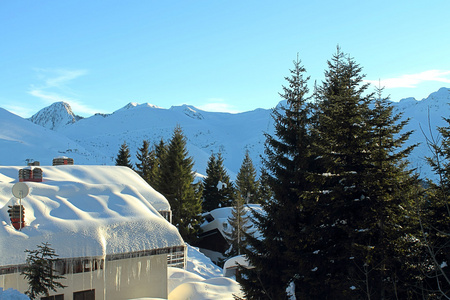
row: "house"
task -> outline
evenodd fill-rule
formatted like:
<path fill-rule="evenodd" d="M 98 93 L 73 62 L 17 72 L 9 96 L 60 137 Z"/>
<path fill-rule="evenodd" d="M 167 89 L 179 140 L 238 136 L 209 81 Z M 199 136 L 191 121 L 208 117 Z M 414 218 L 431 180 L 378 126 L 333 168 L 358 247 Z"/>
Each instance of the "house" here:
<path fill-rule="evenodd" d="M 248 259 L 243 255 L 239 255 L 230 258 L 224 262 L 223 272 L 223 276 L 226 277 L 233 278 L 231 277 L 237 278 L 239 275 L 239 268 L 242 267 L 248 269 L 253 268 L 249 263 Z"/>
<path fill-rule="evenodd" d="M 233 207 L 222 207 L 203 214 L 204 221 L 200 226 L 202 232 L 199 237 L 199 240 L 196 244 L 204 254 L 210 258 L 213 262 L 218 263 L 225 257 L 225 252 L 229 249 L 230 245 L 229 241 L 227 239 L 227 235 L 230 235 L 232 230 L 229 220 L 231 218 Z M 262 214 L 262 209 L 260 205 L 256 204 L 249 204 L 245 206 L 246 216 L 251 216 L 251 211 L 254 210 Z M 253 230 L 255 235 L 259 237 L 259 232 Z"/>
<path fill-rule="evenodd" d="M 28 288 L 28 284 L 20 273 L 26 261 L 25 249 L 32 250 L 47 241 L 60 257 L 54 268 L 65 278 L 59 281 L 68 287 L 51 293 L 52 297 L 43 299 L 124 299 L 149 297 L 166 299 L 168 295 L 167 274 L 168 265 L 184 267 L 185 263 L 185 244 L 178 231 L 170 222 L 171 216 L 170 206 L 167 200 L 150 186 L 137 174 L 127 167 L 109 166 L 80 166 L 67 164 L 52 166 L 38 166 L 42 171 L 42 182 L 22 180 L 29 188 L 29 194 L 22 199 L 18 199 L 12 195 L 12 188 L 19 180 L 18 174 L 22 167 L 9 166 L 0 166 L 0 284 L 3 289 L 13 288 L 24 293 Z M 17 229 L 12 226 L 8 210 L 20 201 L 24 209 L 23 225 Z"/>

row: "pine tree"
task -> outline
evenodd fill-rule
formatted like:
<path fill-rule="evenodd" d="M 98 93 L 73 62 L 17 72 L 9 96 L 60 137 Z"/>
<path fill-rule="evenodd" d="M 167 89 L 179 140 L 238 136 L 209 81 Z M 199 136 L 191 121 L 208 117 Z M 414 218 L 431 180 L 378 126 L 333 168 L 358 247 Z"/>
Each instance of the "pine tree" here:
<path fill-rule="evenodd" d="M 212 153 L 210 157 L 207 166 L 206 173 L 206 177 L 203 181 L 203 194 L 202 192 L 203 202 L 202 206 L 203 208 L 203 212 L 207 212 L 217 208 L 224 207 L 228 207 L 232 205 L 233 197 L 233 187 L 229 177 L 224 167 L 222 155 L 219 153 L 217 157 Z"/>
<path fill-rule="evenodd" d="M 450 119 L 445 117 L 445 121 L 449 124 L 445 127 L 439 127 L 438 130 L 441 136 L 441 140 L 437 141 L 435 137 L 428 137 L 427 141 L 430 147 L 432 154 L 428 159 L 429 164 L 433 167 L 434 172 L 438 175 L 438 183 L 430 181 L 426 199 L 421 205 L 420 209 L 421 213 L 420 218 L 421 239 L 424 245 L 424 250 L 423 252 L 425 257 L 422 270 L 426 276 L 424 281 L 423 292 L 431 299 L 446 299 L 450 298 L 450 270 L 448 266 L 450 261 L 450 153 Z"/>
<path fill-rule="evenodd" d="M 356 225 L 360 230 L 354 230 L 353 245 L 355 256 L 354 263 L 359 280 L 356 280 L 357 287 L 354 291 L 366 297 L 383 299 L 396 298 L 408 299 L 412 297 L 411 286 L 417 284 L 417 264 L 411 265 L 409 261 L 419 253 L 419 245 L 413 236 L 417 236 L 417 221 L 413 203 L 421 190 L 417 176 L 407 168 L 407 157 L 416 145 L 403 147 L 412 132 L 401 132 L 409 120 L 402 120 L 402 114 L 393 114 L 393 108 L 388 99 L 382 97 L 382 88 L 377 88 L 377 97 L 373 102 L 369 117 L 370 137 L 367 147 L 368 159 L 365 171 L 365 193 L 361 202 L 366 205 L 358 212 L 360 218 Z"/>
<path fill-rule="evenodd" d="M 301 293 L 299 297 L 307 295 L 324 299 L 339 299 L 351 296 L 350 281 L 344 282 L 348 277 L 348 267 L 353 262 L 348 260 L 353 254 L 351 250 L 352 241 L 350 232 L 356 217 L 357 207 L 352 203 L 359 204 L 363 202 L 352 200 L 359 199 L 363 194 L 362 175 L 366 162 L 365 151 L 369 137 L 367 120 L 369 115 L 369 108 L 370 96 L 362 96 L 363 92 L 367 89 L 366 85 L 360 86 L 362 82 L 361 68 L 350 58 L 346 57 L 339 49 L 328 63 L 328 69 L 325 73 L 325 80 L 322 85 L 316 88 L 315 95 L 317 100 L 313 117 L 313 142 L 312 147 L 317 158 L 315 162 L 317 169 L 309 175 L 312 185 L 312 192 L 303 196 L 315 200 L 312 216 L 305 230 L 307 234 L 308 246 L 302 255 L 305 261 L 301 266 L 299 274 L 306 277 L 300 277 L 296 283 L 296 292 Z"/>
<path fill-rule="evenodd" d="M 242 250 L 247 248 L 246 234 L 251 234 L 250 229 L 253 227 L 250 223 L 250 217 L 248 213 L 248 209 L 246 208 L 245 201 L 238 193 L 234 198 L 233 205 L 231 215 L 228 219 L 228 222 L 232 230 L 228 233 L 225 233 L 225 237 L 230 245 L 229 249 L 225 253 L 226 258 L 232 257 L 243 254 Z"/>
<path fill-rule="evenodd" d="M 152 166 L 151 161 L 152 157 L 150 152 L 149 151 L 149 142 L 146 140 L 144 140 L 141 148 L 138 148 L 138 152 L 136 153 L 136 157 L 138 161 L 138 163 L 136 163 L 136 172 L 148 183 L 150 183 L 150 179 L 151 175 L 150 176 Z"/>
<path fill-rule="evenodd" d="M 133 169 L 133 166 L 130 160 L 130 156 L 131 157 L 129 148 L 126 142 L 124 142 L 121 146 L 119 150 L 119 152 L 116 158 L 115 163 L 116 166 L 125 166 L 131 168 L 129 169 Z"/>
<path fill-rule="evenodd" d="M 165 160 L 167 152 L 168 151 L 167 146 L 162 138 L 159 143 L 154 143 L 154 150 L 151 151 L 151 160 L 150 158 L 151 171 L 149 175 L 149 180 L 150 184 L 155 190 L 159 191 L 160 190 L 159 186 L 164 184 L 161 178 L 161 163 Z"/>
<path fill-rule="evenodd" d="M 396 280 L 402 260 L 401 252 L 405 253 L 405 230 L 397 230 L 403 225 L 407 225 L 409 213 L 401 210 L 401 205 L 407 209 L 413 188 L 418 183 L 405 168 L 404 160 L 411 150 L 398 151 L 399 147 L 406 141 L 410 133 L 397 136 L 405 123 L 396 124 L 400 116 L 392 116 L 392 108 L 385 105 L 385 101 L 372 102 L 373 94 L 364 95 L 368 85 L 364 84 L 360 66 L 351 58 L 343 54 L 339 49 L 328 64 L 329 68 L 325 73 L 325 82 L 316 90 L 317 103 L 314 119 L 315 147 L 318 157 L 317 164 L 323 169 L 312 176 L 316 190 L 316 206 L 317 212 L 311 222 L 316 228 L 310 236 L 312 249 L 316 249 L 310 260 L 313 274 L 307 278 L 311 283 L 311 288 L 315 297 L 326 299 L 371 298 L 397 297 L 399 292 Z"/>
<path fill-rule="evenodd" d="M 247 150 L 239 171 L 236 178 L 235 183 L 237 192 L 240 197 L 245 200 L 246 203 L 258 203 L 258 197 L 259 183 L 256 178 L 256 171 L 254 167 L 251 159 Z"/>
<path fill-rule="evenodd" d="M 188 155 L 186 148 L 186 139 L 183 134 L 181 128 L 177 126 L 167 147 L 167 151 L 162 157 L 160 168 L 160 177 L 158 191 L 162 193 L 170 203 L 173 214 L 173 223 L 178 229 L 181 235 L 186 242 L 190 243 L 195 242 L 202 218 L 201 213 L 202 209 L 201 204 L 201 189 L 200 185 L 194 183 L 193 160 Z"/>
<path fill-rule="evenodd" d="M 263 168 L 261 168 L 260 173 L 259 184 L 257 192 L 257 200 L 254 202 L 262 204 L 272 201 L 273 195 L 273 191 L 272 191 L 268 182 L 269 181 L 268 179 L 269 177 L 266 170 Z"/>
<path fill-rule="evenodd" d="M 42 245 L 38 245 L 38 250 L 24 250 L 28 253 L 26 266 L 25 267 L 21 274 L 28 280 L 29 288 L 26 293 L 31 299 L 35 299 L 40 295 L 49 296 L 49 290 L 55 291 L 59 288 L 64 288 L 64 285 L 57 281 L 59 279 L 64 279 L 64 277 L 56 274 L 56 271 L 53 267 L 57 260 L 55 257 L 59 256 L 55 252 L 55 250 L 51 248 L 49 243 L 42 243 Z"/>
<path fill-rule="evenodd" d="M 249 234 L 245 236 L 249 244 L 249 250 L 244 251 L 254 269 L 243 270 L 244 274 L 241 283 L 248 299 L 283 299 L 287 298 L 286 289 L 292 279 L 298 275 L 298 267 L 292 259 L 294 255 L 300 255 L 306 242 L 303 238 L 302 227 L 306 225 L 310 216 L 309 204 L 303 202 L 302 191 L 310 190 L 308 175 L 313 163 L 313 159 L 310 146 L 312 142 L 309 130 L 309 123 L 310 107 L 307 103 L 308 89 L 306 83 L 308 79 L 303 77 L 305 70 L 298 58 L 294 63 L 294 68 L 290 70 L 291 76 L 285 78 L 289 85 L 283 88 L 283 92 L 279 95 L 288 102 L 281 112 L 274 110 L 273 115 L 275 123 L 275 136 L 266 135 L 266 145 L 264 163 L 266 169 L 264 182 L 266 182 L 273 193 L 262 205 L 264 213 L 260 214 L 254 212 L 254 223 L 262 236 L 261 240 Z"/>

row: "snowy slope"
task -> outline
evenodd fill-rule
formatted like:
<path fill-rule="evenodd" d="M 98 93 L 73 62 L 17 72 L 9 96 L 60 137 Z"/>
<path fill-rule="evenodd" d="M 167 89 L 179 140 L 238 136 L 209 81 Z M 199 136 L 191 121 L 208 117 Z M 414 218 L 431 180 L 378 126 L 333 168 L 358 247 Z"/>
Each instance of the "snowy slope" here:
<path fill-rule="evenodd" d="M 222 269 L 213 264 L 210 259 L 203 255 L 197 248 L 187 245 L 187 265 L 186 270 L 175 268 L 169 268 L 169 300 L 187 300 L 191 299 L 202 300 L 209 300 L 213 299 L 222 300 L 228 299 L 230 300 L 234 299 L 233 295 L 244 297 L 240 286 L 235 280 L 228 278 L 222 276 Z"/>
<path fill-rule="evenodd" d="M 31 192 L 21 201 L 25 208 L 25 221 L 27 226 L 20 231 L 14 229 L 10 224 L 8 213 L 8 205 L 18 204 L 11 192 L 13 184 L 17 182 L 19 167 L 0 167 L 0 265 L 13 265 L 25 262 L 25 249 L 34 249 L 43 242 L 49 242 L 61 258 L 95 256 L 184 245 L 183 241 L 176 228 L 159 215 L 158 209 L 168 210 L 169 205 L 166 199 L 148 185 L 133 171 L 126 167 L 104 166 L 42 166 L 44 182 L 27 182 Z"/>
<path fill-rule="evenodd" d="M 92 149 L 88 151 L 81 145 L 73 141 L 60 133 L 42 127 L 0 108 L 0 165 L 26 165 L 26 160 L 31 159 L 45 163 L 51 164 L 53 158 L 58 156 L 65 155 L 74 158 L 75 162 L 81 164 L 97 164 L 97 161 L 102 160 L 101 155 Z"/>
<path fill-rule="evenodd" d="M 180 125 L 187 138 L 189 154 L 194 157 L 196 171 L 204 175 L 208 159 L 211 153 L 222 152 L 229 174 L 233 178 L 238 171 L 247 148 L 258 171 L 260 166 L 260 157 L 264 152 L 264 133 L 273 134 L 273 121 L 271 117 L 271 110 L 257 109 L 253 111 L 236 114 L 207 112 L 188 105 L 176 106 L 166 109 L 149 104 L 131 103 L 109 115 L 98 114 L 54 129 L 71 141 L 52 146 L 53 134 L 41 132 L 42 136 L 50 135 L 49 142 L 44 146 L 74 157 L 77 164 L 103 164 L 112 165 L 121 144 L 125 141 L 129 144 L 133 161 L 138 147 L 140 147 L 144 139 L 148 139 L 151 143 L 157 142 L 161 139 L 169 140 L 176 125 Z M 431 170 L 425 163 L 424 158 L 429 152 L 420 126 L 428 133 L 428 113 L 430 117 L 430 121 L 433 134 L 436 135 L 436 126 L 445 126 L 441 118 L 450 116 L 450 108 L 448 104 L 450 99 L 449 89 L 443 88 L 418 102 L 412 97 L 393 104 L 397 112 L 402 112 L 404 117 L 411 119 L 406 130 L 415 130 L 409 144 L 418 142 L 422 143 L 410 156 L 411 166 L 417 168 L 422 177 L 433 177 Z M 12 145 L 10 140 L 0 137 L 1 154 L 8 154 L 8 161 L 4 162 L 6 155 L 0 156 L 0 164 L 23 164 L 26 158 L 43 159 L 34 157 L 42 154 L 30 150 L 36 148 L 37 138 L 32 147 L 23 147 L 19 143 L 29 143 L 30 135 L 21 136 L 20 132 L 12 137 L 18 142 Z M 0 129 L 8 128 L 10 125 L 2 123 L 2 115 L 8 112 L 0 110 Z M 46 161 L 51 161 L 55 151 L 48 151 Z M 58 116 L 65 113 L 58 111 Z"/>

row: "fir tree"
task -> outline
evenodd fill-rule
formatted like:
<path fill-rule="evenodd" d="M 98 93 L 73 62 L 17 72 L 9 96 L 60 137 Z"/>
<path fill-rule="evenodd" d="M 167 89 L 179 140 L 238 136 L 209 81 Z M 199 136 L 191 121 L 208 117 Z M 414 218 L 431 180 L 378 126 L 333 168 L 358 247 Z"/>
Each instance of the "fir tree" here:
<path fill-rule="evenodd" d="M 281 112 L 274 111 L 273 116 L 275 123 L 275 136 L 266 135 L 266 145 L 264 163 L 266 170 L 264 182 L 267 183 L 273 193 L 262 205 L 264 210 L 263 214 L 254 213 L 254 223 L 262 236 L 261 240 L 249 234 L 245 235 L 249 244 L 249 249 L 244 251 L 254 269 L 242 270 L 245 274 L 242 279 L 241 283 L 248 299 L 287 299 L 286 288 L 290 282 L 298 273 L 298 266 L 291 260 L 295 252 L 299 257 L 306 242 L 303 238 L 302 227 L 306 225 L 310 216 L 309 205 L 303 202 L 301 195 L 302 191 L 309 191 L 308 174 L 312 166 L 313 158 L 311 154 L 311 137 L 308 129 L 309 125 L 310 106 L 306 103 L 308 91 L 306 83 L 308 79 L 303 77 L 305 70 L 298 58 L 294 63 L 294 68 L 290 70 L 291 76 L 285 78 L 288 84 L 280 95 L 283 99 L 287 100 L 287 106 L 283 108 Z"/>
<path fill-rule="evenodd" d="M 312 191 L 307 198 L 315 198 L 314 211 L 308 225 L 308 248 L 304 250 L 305 263 L 301 265 L 300 274 L 306 276 L 298 278 L 296 285 L 300 297 L 307 295 L 324 299 L 339 299 L 351 297 L 352 283 L 345 280 L 349 278 L 348 269 L 353 262 L 348 257 L 353 257 L 351 232 L 354 228 L 358 210 L 365 203 L 361 201 L 353 201 L 364 195 L 364 187 L 362 183 L 366 160 L 366 149 L 369 138 L 368 133 L 368 124 L 370 96 L 362 96 L 368 85 L 361 85 L 362 81 L 361 68 L 350 58 L 345 56 L 339 49 L 328 63 L 328 68 L 325 72 L 325 80 L 322 85 L 316 88 L 315 95 L 317 100 L 313 117 L 313 134 L 314 138 L 312 147 L 317 158 L 315 162 L 317 170 L 311 173 L 310 178 L 313 187 Z M 318 282 L 326 282 L 325 286 Z"/>
<path fill-rule="evenodd" d="M 126 142 L 124 142 L 121 146 L 119 150 L 119 152 L 116 158 L 115 163 L 116 166 L 125 166 L 131 168 L 129 169 L 133 169 L 133 166 L 130 160 L 130 156 L 131 157 L 129 148 Z"/>
<path fill-rule="evenodd" d="M 173 223 L 178 229 L 181 235 L 186 242 L 191 243 L 195 241 L 198 233 L 202 217 L 201 216 L 202 207 L 201 206 L 201 189 L 200 185 L 194 183 L 193 160 L 188 155 L 186 148 L 186 139 L 183 134 L 181 128 L 177 125 L 167 147 L 167 151 L 162 157 L 160 167 L 160 177 L 158 191 L 162 193 L 170 203 L 173 214 Z"/>
<path fill-rule="evenodd" d="M 450 298 L 450 270 L 448 266 L 450 259 L 450 151 L 450 118 L 444 118 L 449 125 L 437 128 L 440 134 L 441 140 L 437 141 L 435 136 L 428 137 L 427 141 L 433 155 L 427 159 L 433 169 L 438 176 L 438 183 L 428 181 L 429 187 L 427 194 L 426 201 L 421 203 L 420 212 L 421 239 L 424 245 L 424 259 L 422 270 L 426 276 L 423 285 L 423 293 L 427 295 L 431 299 L 446 299 Z"/>
<path fill-rule="evenodd" d="M 155 189 L 159 191 L 160 190 L 159 186 L 164 184 L 164 182 L 162 182 L 161 175 L 161 165 L 162 163 L 165 159 L 167 152 L 168 151 L 167 146 L 163 140 L 162 138 L 159 143 L 155 143 L 154 146 L 154 150 L 151 151 L 151 157 L 150 161 L 151 169 L 149 176 L 150 185 Z"/>
<path fill-rule="evenodd" d="M 401 252 L 405 253 L 405 231 L 397 228 L 408 228 L 408 212 L 400 210 L 408 207 L 413 187 L 418 183 L 405 168 L 404 160 L 412 148 L 398 152 L 399 147 L 406 141 L 410 133 L 397 136 L 406 122 L 398 122 L 400 116 L 392 116 L 392 110 L 382 99 L 374 103 L 374 109 L 369 108 L 373 98 L 372 94 L 364 95 L 368 85 L 364 84 L 360 66 L 351 58 L 343 54 L 339 49 L 328 64 L 329 68 L 325 73 L 326 79 L 316 92 L 318 101 L 314 119 L 315 147 L 318 157 L 317 164 L 323 169 L 312 176 L 315 188 L 316 206 L 317 212 L 311 222 L 315 227 L 310 236 L 313 253 L 310 268 L 316 271 L 306 278 L 312 283 L 309 294 L 322 299 L 373 298 L 398 297 L 400 292 L 397 278 L 402 259 Z M 327 282 L 325 287 L 320 283 Z"/>
<path fill-rule="evenodd" d="M 227 207 L 232 205 L 233 197 L 233 187 L 230 181 L 230 179 L 223 165 L 223 159 L 220 153 L 216 157 L 213 153 L 210 157 L 207 166 L 206 173 L 206 177 L 203 181 L 203 191 L 202 195 L 203 199 L 203 212 L 207 212 L 217 208 L 223 207 Z"/>
<path fill-rule="evenodd" d="M 258 197 L 259 183 L 256 178 L 256 171 L 254 167 L 251 159 L 247 150 L 239 171 L 236 177 L 235 186 L 236 184 L 236 190 L 239 196 L 244 199 L 246 203 L 258 203 Z"/>
<path fill-rule="evenodd" d="M 272 200 L 273 196 L 273 191 L 272 191 L 268 182 L 269 181 L 268 179 L 269 177 L 266 170 L 263 168 L 261 168 L 260 173 L 259 184 L 257 194 L 257 198 L 256 202 L 259 203 L 263 204 L 268 202 Z"/>
<path fill-rule="evenodd" d="M 232 230 L 228 233 L 225 233 L 225 237 L 230 245 L 229 249 L 225 253 L 225 257 L 233 257 L 242 254 L 242 250 L 247 248 L 246 234 L 251 234 L 250 229 L 253 227 L 250 223 L 250 217 L 247 213 L 249 209 L 246 209 L 245 201 L 239 194 L 234 197 L 232 212 L 231 215 L 228 219 L 228 222 Z"/>
<path fill-rule="evenodd" d="M 26 266 L 25 267 L 21 274 L 25 277 L 29 284 L 29 288 L 26 293 L 31 299 L 35 299 L 41 295 L 49 296 L 49 290 L 55 291 L 59 288 L 64 288 L 65 286 L 56 280 L 64 279 L 64 277 L 56 274 L 56 270 L 53 268 L 58 256 L 52 248 L 51 248 L 49 243 L 42 243 L 42 245 L 38 245 L 38 250 L 24 250 L 28 253 Z"/>
<path fill-rule="evenodd" d="M 364 204 L 359 212 L 359 221 L 354 224 L 360 230 L 354 230 L 353 243 L 353 251 L 355 255 L 354 264 L 356 268 L 355 292 L 359 291 L 360 295 L 377 299 L 401 298 L 406 299 L 413 297 L 411 286 L 417 284 L 417 264 L 412 265 L 409 261 L 419 253 L 419 245 L 413 236 L 417 236 L 417 220 L 413 202 L 421 190 L 417 176 L 407 168 L 407 157 L 416 145 L 404 147 L 404 144 L 408 139 L 412 132 L 401 132 L 409 120 L 402 120 L 401 114 L 395 114 L 388 98 L 382 98 L 382 88 L 377 88 L 377 97 L 371 106 L 368 124 L 370 125 L 367 162 L 365 172 L 364 193 L 360 202 Z"/>
<path fill-rule="evenodd" d="M 138 148 L 138 152 L 136 153 L 136 157 L 138 161 L 138 163 L 136 163 L 136 172 L 148 183 L 150 183 L 150 175 L 152 167 L 151 163 L 152 161 L 151 153 L 149 151 L 149 142 L 146 140 L 144 140 L 142 146 L 143 147 Z"/>

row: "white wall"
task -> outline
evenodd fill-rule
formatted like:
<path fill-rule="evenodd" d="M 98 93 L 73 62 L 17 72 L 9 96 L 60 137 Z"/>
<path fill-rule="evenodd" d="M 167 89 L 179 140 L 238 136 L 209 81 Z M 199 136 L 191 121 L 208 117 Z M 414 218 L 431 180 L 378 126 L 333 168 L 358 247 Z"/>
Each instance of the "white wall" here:
<path fill-rule="evenodd" d="M 160 254 L 151 256 L 123 259 L 111 261 L 106 261 L 104 269 L 100 269 L 90 272 L 71 274 L 65 274 L 65 279 L 59 281 L 67 287 L 56 292 L 51 292 L 50 295 L 63 294 L 65 299 L 73 299 L 73 292 L 95 289 L 95 300 L 116 300 L 145 297 L 150 297 L 167 299 L 168 295 L 167 274 L 167 254 Z M 5 289 L 12 288 L 24 292 L 28 289 L 28 285 L 23 276 L 18 273 L 0 275 L 0 286 Z"/>

